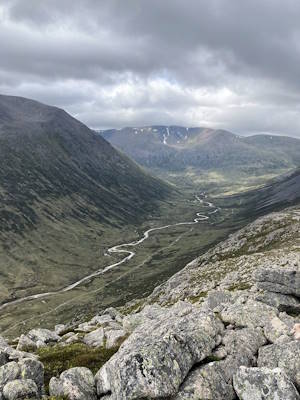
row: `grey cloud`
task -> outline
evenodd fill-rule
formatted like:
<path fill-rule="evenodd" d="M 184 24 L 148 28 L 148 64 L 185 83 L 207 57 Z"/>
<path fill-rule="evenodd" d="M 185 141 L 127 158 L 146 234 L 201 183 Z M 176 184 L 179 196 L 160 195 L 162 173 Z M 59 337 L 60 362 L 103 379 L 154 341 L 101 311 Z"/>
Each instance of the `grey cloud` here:
<path fill-rule="evenodd" d="M 93 127 L 107 127 L 128 125 L 163 124 L 174 124 L 222 126 L 242 133 L 266 131 L 287 133 L 300 136 L 299 94 L 300 36 L 299 16 L 300 4 L 298 0 L 230 0 L 187 0 L 127 0 L 58 0 L 43 2 L 36 0 L 3 0 L 0 4 L 0 34 L 1 48 L 0 71 L 0 91 L 34 98 L 63 107 Z"/>

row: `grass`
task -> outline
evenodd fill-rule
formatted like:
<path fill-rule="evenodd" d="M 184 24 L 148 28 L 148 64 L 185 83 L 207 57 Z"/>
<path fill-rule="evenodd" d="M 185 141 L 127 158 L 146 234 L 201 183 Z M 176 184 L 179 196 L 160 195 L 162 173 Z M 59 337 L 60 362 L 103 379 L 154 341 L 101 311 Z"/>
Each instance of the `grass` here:
<path fill-rule="evenodd" d="M 78 343 L 65 346 L 60 346 L 48 347 L 39 349 L 37 353 L 41 362 L 43 363 L 45 376 L 45 386 L 47 393 L 49 388 L 49 382 L 52 377 L 58 377 L 65 370 L 75 367 L 85 367 L 90 369 L 95 374 L 111 357 L 118 349 L 118 347 L 112 349 L 98 348 L 91 348 L 83 344 Z"/>
<path fill-rule="evenodd" d="M 239 216 L 244 206 L 238 196 L 232 199 L 215 198 L 214 202 L 222 211 L 212 215 L 210 219 L 195 225 L 174 227 L 153 233 L 148 240 L 135 248 L 136 256 L 128 262 L 68 292 L 36 301 L 30 301 L 18 306 L 11 306 L 0 313 L 0 330 L 6 337 L 10 338 L 36 327 L 46 327 L 53 329 L 54 324 L 82 320 L 87 315 L 95 315 L 100 310 L 110 306 L 121 306 L 134 299 L 143 298 L 152 292 L 154 288 L 162 283 L 185 266 L 189 262 L 253 219 L 253 215 Z M 184 221 L 193 221 L 197 212 L 207 213 L 209 210 L 194 200 L 194 194 L 203 190 L 202 186 L 185 184 L 185 193 L 175 193 L 164 202 L 140 226 L 128 225 L 121 227 L 105 227 L 95 221 L 86 221 L 85 226 L 80 222 L 65 220 L 57 222 L 45 221 L 28 236 L 24 236 L 19 242 L 10 245 L 9 257 L 3 255 L 8 251 L 0 252 L 0 265 L 4 266 L 4 275 L 0 277 L 0 300 L 46 291 L 59 289 L 91 272 L 102 268 L 120 259 L 116 256 L 105 256 L 106 249 L 115 244 L 135 240 L 147 229 L 167 224 Z M 214 192 L 223 190 L 222 185 L 215 184 Z M 218 175 L 212 175 L 212 180 L 221 179 Z M 68 204 L 60 204 L 59 206 L 63 211 Z M 212 190 L 212 182 L 206 184 Z M 184 188 L 184 183 L 179 184 Z M 134 307 L 139 307 L 135 302 Z"/>

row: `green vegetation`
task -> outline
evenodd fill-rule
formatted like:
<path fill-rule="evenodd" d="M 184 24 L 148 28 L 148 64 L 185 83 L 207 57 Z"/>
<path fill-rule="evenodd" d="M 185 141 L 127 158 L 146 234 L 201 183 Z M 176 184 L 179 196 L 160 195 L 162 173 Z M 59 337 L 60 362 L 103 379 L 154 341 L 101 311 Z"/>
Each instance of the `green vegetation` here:
<path fill-rule="evenodd" d="M 39 359 L 43 363 L 45 370 L 45 385 L 47 393 L 48 391 L 48 387 L 51 377 L 58 377 L 65 370 L 75 367 L 87 367 L 95 374 L 110 358 L 119 348 L 108 349 L 102 348 L 91 348 L 83 344 L 78 343 L 65 346 L 58 346 L 42 348 L 38 350 Z"/>
<path fill-rule="evenodd" d="M 228 290 L 231 291 L 246 290 L 250 289 L 252 285 L 250 283 L 244 282 L 241 282 L 234 284 L 229 287 Z"/>
<path fill-rule="evenodd" d="M 207 297 L 207 291 L 202 291 L 204 292 L 200 292 L 197 296 L 193 296 L 189 297 L 188 298 L 187 300 L 192 303 L 195 303 L 200 302 L 198 301 L 206 297 Z"/>

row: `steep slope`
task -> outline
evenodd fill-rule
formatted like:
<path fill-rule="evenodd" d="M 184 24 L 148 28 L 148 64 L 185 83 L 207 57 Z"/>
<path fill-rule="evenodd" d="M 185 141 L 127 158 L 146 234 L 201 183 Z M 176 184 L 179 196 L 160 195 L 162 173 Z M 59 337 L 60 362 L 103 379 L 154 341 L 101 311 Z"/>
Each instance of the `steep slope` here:
<path fill-rule="evenodd" d="M 119 130 L 100 131 L 100 134 L 115 146 L 123 151 L 139 163 L 150 168 L 166 169 L 170 171 L 180 171 L 189 167 L 207 170 L 212 169 L 231 169 L 238 168 L 242 171 L 253 172 L 262 170 L 269 171 L 300 166 L 300 141 L 294 138 L 274 136 L 260 135 L 249 137 L 242 137 L 227 131 L 202 128 L 190 128 L 175 126 L 151 126 L 140 128 L 126 128 Z"/>
<path fill-rule="evenodd" d="M 251 213 L 255 215 L 263 214 L 286 207 L 289 205 L 299 204 L 300 200 L 300 169 L 296 169 L 290 173 L 285 174 L 274 179 L 266 185 L 258 189 L 247 192 L 239 196 L 244 207 L 247 213 Z M 238 197 L 232 196 L 233 200 Z"/>
<path fill-rule="evenodd" d="M 114 218 L 116 223 L 133 221 L 151 207 L 151 200 L 159 198 L 169 190 L 163 183 L 145 174 L 133 163 L 114 149 L 104 140 L 62 110 L 53 107 L 49 107 L 33 101 L 14 97 L 0 96 L 0 163 L 1 202 L 4 206 L 1 213 L 1 230 L 10 229 L 20 229 L 24 226 L 37 223 L 36 206 L 32 204 L 48 198 L 62 198 L 66 196 L 75 196 L 75 203 L 70 205 L 69 214 L 80 218 L 89 215 L 101 222 L 110 223 Z M 15 210 L 10 212 L 5 208 L 9 206 Z M 87 205 L 78 204 L 84 199 Z"/>
<path fill-rule="evenodd" d="M 136 224 L 148 213 L 156 209 L 158 200 L 163 199 L 170 191 L 169 187 L 162 182 L 146 174 L 134 163 L 114 149 L 110 144 L 64 111 L 55 107 L 50 107 L 34 101 L 18 97 L 0 96 L 0 251 L 1 297 L 14 296 L 14 291 L 34 288 L 42 282 L 46 288 L 48 283 L 56 287 L 61 281 L 68 282 L 71 276 L 81 276 L 85 269 L 95 269 L 99 261 L 98 247 L 114 229 L 124 228 L 130 224 Z M 13 288 L 12 293 L 7 287 Z"/>

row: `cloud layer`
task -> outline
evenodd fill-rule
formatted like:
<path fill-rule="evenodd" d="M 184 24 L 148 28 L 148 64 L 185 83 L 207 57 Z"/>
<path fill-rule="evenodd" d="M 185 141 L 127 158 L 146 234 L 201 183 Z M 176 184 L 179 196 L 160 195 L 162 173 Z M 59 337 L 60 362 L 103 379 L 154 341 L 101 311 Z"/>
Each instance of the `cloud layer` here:
<path fill-rule="evenodd" d="M 299 22 L 300 4 L 298 0 L 201 0 L 76 0 L 53 0 L 45 2 L 38 0 L 3 0 L 0 4 L 0 39 L 1 47 L 0 70 L 0 92 L 28 97 L 62 107 L 93 128 L 119 127 L 131 125 L 168 124 L 221 127 L 243 134 L 260 132 L 281 133 L 300 137 L 300 27 Z"/>

